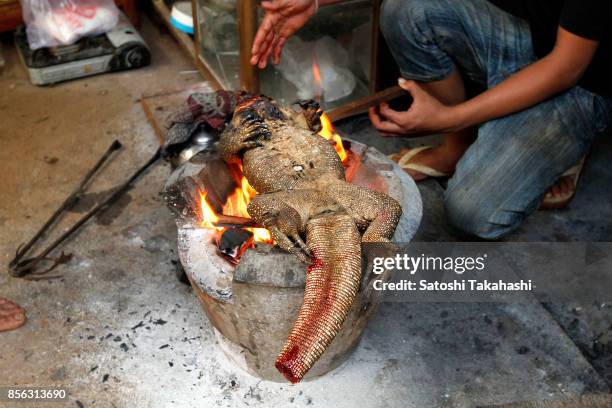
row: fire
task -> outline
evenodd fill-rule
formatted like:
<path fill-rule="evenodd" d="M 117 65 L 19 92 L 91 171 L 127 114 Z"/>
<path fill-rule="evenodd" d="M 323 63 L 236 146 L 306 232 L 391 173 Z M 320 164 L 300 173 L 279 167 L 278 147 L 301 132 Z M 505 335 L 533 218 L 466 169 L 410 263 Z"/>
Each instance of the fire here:
<path fill-rule="evenodd" d="M 247 209 L 248 205 L 257 194 L 242 173 L 242 167 L 240 166 L 235 175 L 240 178 L 239 186 L 229 198 L 223 208 L 223 214 L 248 218 L 249 216 Z M 254 242 L 272 243 L 274 242 L 269 231 L 264 228 L 245 228 L 249 231 L 253 233 Z"/>
<path fill-rule="evenodd" d="M 315 99 L 320 103 L 323 92 L 323 89 L 321 73 L 317 60 L 316 53 L 313 53 L 312 73 L 313 77 L 313 83 Z"/>
<path fill-rule="evenodd" d="M 348 157 L 348 155 L 343 146 L 341 137 L 335 130 L 328 116 L 324 113 L 320 117 L 322 128 L 319 135 L 332 142 L 336 151 L 338 154 L 342 162 L 346 164 Z M 320 104 L 323 93 L 323 83 L 320 68 L 318 64 L 316 52 L 313 52 L 312 72 L 315 98 Z"/>
<path fill-rule="evenodd" d="M 232 166 L 231 169 L 237 184 L 237 186 L 233 193 L 228 197 L 222 208 L 221 214 L 225 216 L 231 216 L 249 218 L 247 210 L 248 205 L 257 194 L 257 192 L 249 183 L 243 174 L 242 166 Z M 219 225 L 221 218 L 207 200 L 207 192 L 199 192 L 200 206 L 200 227 L 215 230 L 217 240 L 227 228 Z M 347 163 L 348 155 L 343 146 L 342 140 L 339 135 L 334 129 L 329 118 L 324 112 L 321 117 L 322 130 L 318 134 L 333 143 L 335 149 L 343 163 Z M 247 247 L 252 247 L 256 242 L 274 244 L 271 234 L 266 228 L 244 228 L 253 234 L 253 238 Z"/>
<path fill-rule="evenodd" d="M 228 198 L 222 209 L 222 214 L 224 215 L 248 218 L 247 206 L 257 193 L 242 174 L 242 167 L 235 170 L 236 176 L 240 178 L 239 186 L 235 190 Z M 227 228 L 218 225 L 220 218 L 218 214 L 206 199 L 207 192 L 199 192 L 200 200 L 200 227 L 215 230 L 218 238 Z M 253 234 L 252 245 L 256 242 L 268 243 L 273 244 L 274 242 L 269 231 L 264 228 L 244 228 Z"/>
<path fill-rule="evenodd" d="M 215 225 L 219 220 L 219 218 L 215 211 L 206 199 L 207 193 L 199 191 L 200 201 L 201 218 L 200 222 L 200 226 L 204 228 L 208 228 L 218 230 L 218 231 L 223 229 Z"/>
<path fill-rule="evenodd" d="M 336 151 L 340 158 L 343 163 L 347 163 L 348 155 L 344 148 L 341 137 L 335 130 L 328 116 L 324 112 L 320 118 L 321 120 L 322 128 L 319 135 L 332 142 Z"/>

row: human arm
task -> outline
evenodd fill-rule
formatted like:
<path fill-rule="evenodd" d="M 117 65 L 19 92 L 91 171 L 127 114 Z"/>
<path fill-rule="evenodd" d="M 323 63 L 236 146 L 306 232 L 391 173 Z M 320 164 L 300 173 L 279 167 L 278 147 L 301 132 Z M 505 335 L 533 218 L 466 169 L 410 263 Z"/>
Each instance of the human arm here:
<path fill-rule="evenodd" d="M 289 37 L 305 24 L 316 12 L 319 6 L 336 3 L 342 0 L 269 0 L 261 2 L 261 6 L 265 11 L 265 15 L 261 24 L 256 34 L 251 51 L 252 56 L 250 62 L 252 65 L 256 65 L 261 69 L 266 68 L 269 57 L 272 57 L 273 64 L 279 64 L 282 49 Z"/>
<path fill-rule="evenodd" d="M 592 61 L 599 44 L 598 41 L 579 36 L 559 27 L 556 45 L 548 55 L 511 76 L 496 86 L 469 100 L 452 106 L 445 105 L 429 94 L 417 82 L 400 80 L 400 86 L 410 93 L 415 101 L 407 111 L 396 111 L 383 104 L 379 113 L 371 108 L 370 117 L 375 127 L 384 132 L 409 135 L 436 132 L 454 132 L 526 109 L 576 85 Z"/>

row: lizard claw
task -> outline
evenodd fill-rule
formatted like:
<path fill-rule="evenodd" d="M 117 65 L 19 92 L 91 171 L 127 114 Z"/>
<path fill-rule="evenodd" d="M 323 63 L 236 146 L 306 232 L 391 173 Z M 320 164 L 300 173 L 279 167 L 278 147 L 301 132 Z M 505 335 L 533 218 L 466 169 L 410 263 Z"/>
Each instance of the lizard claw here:
<path fill-rule="evenodd" d="M 288 252 L 295 256 L 301 261 L 307 264 L 313 263 L 312 262 L 312 255 L 301 250 L 296 247 L 294 247 L 289 251 Z"/>
<path fill-rule="evenodd" d="M 261 147 L 264 145 L 260 143 L 261 142 L 250 140 L 243 142 L 244 149 L 249 149 L 254 148 Z"/>
<path fill-rule="evenodd" d="M 267 140 L 271 138 L 271 133 L 269 128 L 265 123 L 263 118 L 253 109 L 246 109 L 242 114 L 240 121 L 240 125 L 242 137 L 242 141 L 244 141 L 262 137 Z"/>
<path fill-rule="evenodd" d="M 271 132 L 265 124 L 261 123 L 254 123 L 244 128 L 244 140 L 249 140 L 257 138 L 262 137 L 267 140 L 271 138 Z"/>
<path fill-rule="evenodd" d="M 249 204 L 247 210 L 252 219 L 269 230 L 274 240 L 279 247 L 285 251 L 294 255 L 303 262 L 311 263 L 311 254 L 306 244 L 300 236 L 300 231 L 305 231 L 302 222 L 300 215 L 295 209 L 285 204 L 276 193 L 270 193 L 256 196 Z"/>
<path fill-rule="evenodd" d="M 278 246 L 285 251 L 294 255 L 303 262 L 307 263 L 311 263 L 311 256 L 310 252 L 302 240 L 297 233 L 288 235 L 283 232 L 276 226 L 271 226 L 269 229 L 273 238 Z"/>
<path fill-rule="evenodd" d="M 312 99 L 298 99 L 293 103 L 299 105 L 302 109 L 307 110 L 312 110 L 316 111 L 320 109 L 320 104 L 314 100 Z"/>
<path fill-rule="evenodd" d="M 304 254 L 305 253 L 309 258 L 311 255 L 310 251 L 305 243 L 300 236 L 297 233 L 292 235 L 291 234 L 290 238 L 301 250 Z"/>

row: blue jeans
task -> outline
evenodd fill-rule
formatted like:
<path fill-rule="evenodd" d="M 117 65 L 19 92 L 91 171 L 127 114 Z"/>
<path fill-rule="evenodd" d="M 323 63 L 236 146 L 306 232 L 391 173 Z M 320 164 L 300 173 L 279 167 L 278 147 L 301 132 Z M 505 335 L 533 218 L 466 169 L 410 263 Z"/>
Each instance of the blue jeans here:
<path fill-rule="evenodd" d="M 484 239 L 498 239 L 518 228 L 526 217 L 536 210 L 548 188 L 567 170 L 578 163 L 585 155 L 596 135 L 605 131 L 612 118 L 612 102 L 580 87 L 575 87 L 534 107 L 481 125 L 475 142 L 461 159 L 445 193 L 445 207 L 449 221 L 459 230 Z M 425 82 L 442 80 L 456 69 L 473 81 L 491 88 L 512 74 L 537 60 L 533 50 L 529 23 L 505 12 L 484 0 L 385 0 L 381 15 L 381 28 L 404 78 Z"/>

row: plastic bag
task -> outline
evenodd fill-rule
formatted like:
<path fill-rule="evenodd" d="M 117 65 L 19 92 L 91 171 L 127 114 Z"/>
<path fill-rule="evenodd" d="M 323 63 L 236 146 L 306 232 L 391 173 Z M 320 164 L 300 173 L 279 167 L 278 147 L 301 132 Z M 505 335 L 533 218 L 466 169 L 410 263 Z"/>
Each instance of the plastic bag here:
<path fill-rule="evenodd" d="M 74 44 L 78 39 L 84 36 L 102 34 L 114 28 L 118 21 L 119 11 L 112 0 L 21 0 L 29 46 L 33 50 L 45 47 Z"/>
<path fill-rule="evenodd" d="M 347 68 L 349 59 L 348 53 L 339 42 L 327 35 L 311 42 L 304 41 L 295 35 L 289 39 L 283 50 L 283 57 L 277 68 L 283 76 L 297 88 L 297 96 L 301 99 L 314 99 L 320 97 L 322 101 L 327 103 L 336 101 L 349 95 L 353 92 L 357 84 L 357 80 L 354 74 Z"/>

